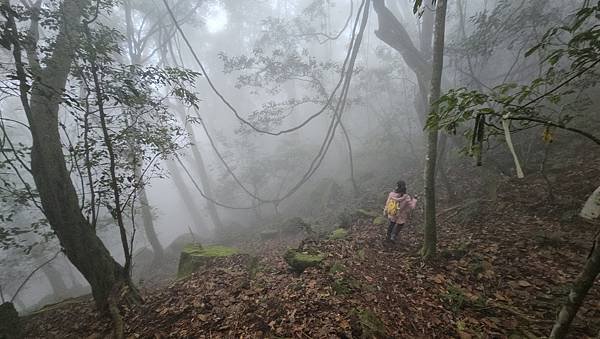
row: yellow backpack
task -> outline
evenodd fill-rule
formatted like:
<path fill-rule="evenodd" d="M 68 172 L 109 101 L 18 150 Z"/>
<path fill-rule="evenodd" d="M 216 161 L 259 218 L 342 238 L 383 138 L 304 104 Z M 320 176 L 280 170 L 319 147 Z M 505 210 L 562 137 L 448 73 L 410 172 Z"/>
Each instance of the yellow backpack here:
<path fill-rule="evenodd" d="M 397 201 L 393 199 L 389 199 L 388 201 L 385 209 L 387 214 L 390 216 L 394 216 L 397 214 L 399 207 L 398 203 Z"/>

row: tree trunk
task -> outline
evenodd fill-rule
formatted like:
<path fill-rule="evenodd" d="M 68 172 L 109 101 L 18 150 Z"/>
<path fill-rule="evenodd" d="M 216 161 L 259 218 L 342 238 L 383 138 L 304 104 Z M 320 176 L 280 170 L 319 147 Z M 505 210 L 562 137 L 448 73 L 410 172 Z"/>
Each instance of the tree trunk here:
<path fill-rule="evenodd" d="M 22 324 L 20 320 L 19 316 L 14 306 L 11 302 L 4 302 L 0 304 L 0 338 L 13 339 L 18 339 L 23 338 Z"/>
<path fill-rule="evenodd" d="M 26 90 L 27 80 L 21 70 L 17 70 L 21 91 L 21 102 L 28 119 L 32 138 L 31 161 L 31 169 L 45 215 L 52 229 L 57 236 L 68 258 L 90 283 L 96 304 L 101 311 L 107 311 L 109 297 L 114 288 L 128 281 L 127 275 L 123 267 L 114 260 L 81 211 L 77 194 L 66 166 L 58 127 L 58 113 L 62 97 L 62 92 L 66 84 L 81 28 L 80 20 L 83 8 L 89 6 L 89 1 L 73 0 L 65 0 L 61 6 L 62 20 L 60 24 L 52 55 L 47 62 L 47 67 L 39 72 L 32 81 L 31 94 L 28 100 Z M 23 67 L 20 61 L 20 46 L 17 39 L 13 38 L 15 61 L 18 69 Z M 15 34 L 17 25 L 9 23 Z M 6 5 L 9 0 L 3 0 Z"/>
<path fill-rule="evenodd" d="M 596 278 L 600 272 L 600 232 L 596 237 L 591 252 L 587 259 L 582 272 L 577 278 L 570 290 L 567 300 L 559 313 L 549 338 L 552 339 L 561 339 L 566 337 L 569 328 L 578 310 L 583 303 L 585 297 L 592 286 Z"/>
<path fill-rule="evenodd" d="M 186 209 L 192 218 L 194 222 L 194 228 L 199 234 L 206 231 L 206 227 L 199 226 L 205 224 L 204 219 L 198 207 L 194 202 L 194 199 L 187 186 L 176 164 L 171 160 L 169 160 L 166 162 L 168 170 Z"/>
<path fill-rule="evenodd" d="M 62 277 L 60 272 L 51 265 L 53 264 L 49 264 L 42 267 L 42 271 L 48 280 L 53 292 L 54 297 L 58 299 L 62 299 L 63 297 L 67 296 L 68 289 Z"/>
<path fill-rule="evenodd" d="M 181 120 L 185 125 L 191 141 L 192 145 L 191 144 L 192 155 L 196 163 L 195 167 L 198 173 L 203 190 L 208 197 L 215 198 L 210 179 L 208 175 L 202 155 L 199 149 L 199 144 L 195 135 L 193 128 L 190 124 L 186 124 L 186 116 L 181 107 L 177 108 Z M 215 228 L 221 229 L 223 226 L 215 204 L 207 199 L 206 202 L 206 208 Z"/>
<path fill-rule="evenodd" d="M 164 251 L 162 246 L 159 240 L 155 228 L 151 208 L 144 185 L 142 181 L 141 166 L 137 165 L 139 166 L 135 166 L 135 172 L 134 174 L 135 180 L 139 182 L 141 186 L 137 188 L 139 195 L 140 205 L 143 225 L 146 237 L 148 241 L 149 241 L 154 253 L 154 262 L 159 261 L 163 259 L 164 255 Z"/>
<path fill-rule="evenodd" d="M 400 53 L 407 66 L 414 72 L 417 79 L 419 94 L 415 100 L 415 106 L 418 118 L 422 126 L 425 126 L 428 106 L 427 101 L 429 90 L 431 75 L 431 52 L 432 12 L 426 9 L 423 15 L 423 21 L 421 29 L 421 34 L 419 38 L 420 49 L 416 47 L 405 28 L 389 9 L 385 6 L 385 0 L 374 0 L 373 7 L 378 16 L 378 28 L 374 34 L 382 41 Z"/>
<path fill-rule="evenodd" d="M 454 200 L 456 197 L 456 193 L 452 184 L 448 176 L 446 168 L 446 163 L 449 159 L 448 154 L 448 149 L 449 143 L 448 136 L 443 133 L 440 137 L 439 144 L 439 150 L 438 154 L 439 160 L 436 169 L 440 180 L 446 191 L 448 200 Z"/>
<path fill-rule="evenodd" d="M 154 262 L 159 261 L 163 259 L 164 251 L 156 233 L 154 222 L 145 187 L 143 183 L 142 163 L 136 163 L 136 146 L 132 146 L 131 151 L 134 161 L 134 180 L 140 184 L 136 189 L 139 194 L 140 204 L 142 217 L 142 221 L 146 238 L 149 241 L 154 253 Z M 134 27 L 131 8 L 131 4 L 129 0 L 126 0 L 124 4 L 126 19 L 126 33 L 130 63 L 133 65 L 142 65 L 141 51 L 139 51 L 135 48 L 134 33 Z"/>
<path fill-rule="evenodd" d="M 428 131 L 428 137 L 427 152 L 425 166 L 425 210 L 424 241 L 423 247 L 421 251 L 422 256 L 427 259 L 435 256 L 437 239 L 436 230 L 435 183 L 438 134 L 437 129 L 432 129 Z M 433 65 L 430 92 L 429 100 L 430 114 L 434 114 L 438 108 L 436 103 L 440 96 L 441 88 L 441 81 L 443 66 L 444 46 L 445 24 L 446 11 L 447 5 L 446 0 L 438 0 L 436 5 L 435 24 L 434 32 Z"/>

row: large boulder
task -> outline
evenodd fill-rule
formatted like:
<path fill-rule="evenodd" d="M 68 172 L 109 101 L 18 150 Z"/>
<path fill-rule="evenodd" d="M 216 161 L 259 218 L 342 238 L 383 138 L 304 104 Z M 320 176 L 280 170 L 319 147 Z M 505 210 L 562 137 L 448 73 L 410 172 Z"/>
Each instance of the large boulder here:
<path fill-rule="evenodd" d="M 21 323 L 17 312 L 13 304 L 9 302 L 5 302 L 0 305 L 0 338 L 5 339 L 14 339 L 23 338 Z"/>
<path fill-rule="evenodd" d="M 178 268 L 177 277 L 179 278 L 187 276 L 210 262 L 216 258 L 228 257 L 239 253 L 238 249 L 218 245 L 202 246 L 198 244 L 191 244 L 186 246 L 185 246 L 181 252 Z"/>
<path fill-rule="evenodd" d="M 302 252 L 293 249 L 289 249 L 284 255 L 284 259 L 288 264 L 294 272 L 300 273 L 304 271 L 307 267 L 316 267 L 320 266 L 324 259 L 324 256 L 320 254 L 313 254 L 306 252 Z"/>

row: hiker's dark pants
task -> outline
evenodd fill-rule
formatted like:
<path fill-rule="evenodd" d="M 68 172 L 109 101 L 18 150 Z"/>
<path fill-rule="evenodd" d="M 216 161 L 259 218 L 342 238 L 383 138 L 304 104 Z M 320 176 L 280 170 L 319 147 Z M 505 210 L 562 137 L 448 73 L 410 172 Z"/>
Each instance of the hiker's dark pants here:
<path fill-rule="evenodd" d="M 404 225 L 404 223 L 396 223 L 390 220 L 390 223 L 388 227 L 386 240 L 387 239 L 390 240 L 395 240 L 400 230 Z"/>

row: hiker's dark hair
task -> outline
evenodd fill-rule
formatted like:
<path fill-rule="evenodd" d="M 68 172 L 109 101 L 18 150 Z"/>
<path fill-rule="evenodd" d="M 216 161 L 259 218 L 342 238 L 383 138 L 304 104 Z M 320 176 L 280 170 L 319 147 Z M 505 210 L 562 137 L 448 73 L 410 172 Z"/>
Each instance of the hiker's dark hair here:
<path fill-rule="evenodd" d="M 399 180 L 397 183 L 397 188 L 396 186 L 395 192 L 403 195 L 406 194 L 406 184 L 403 180 Z"/>

